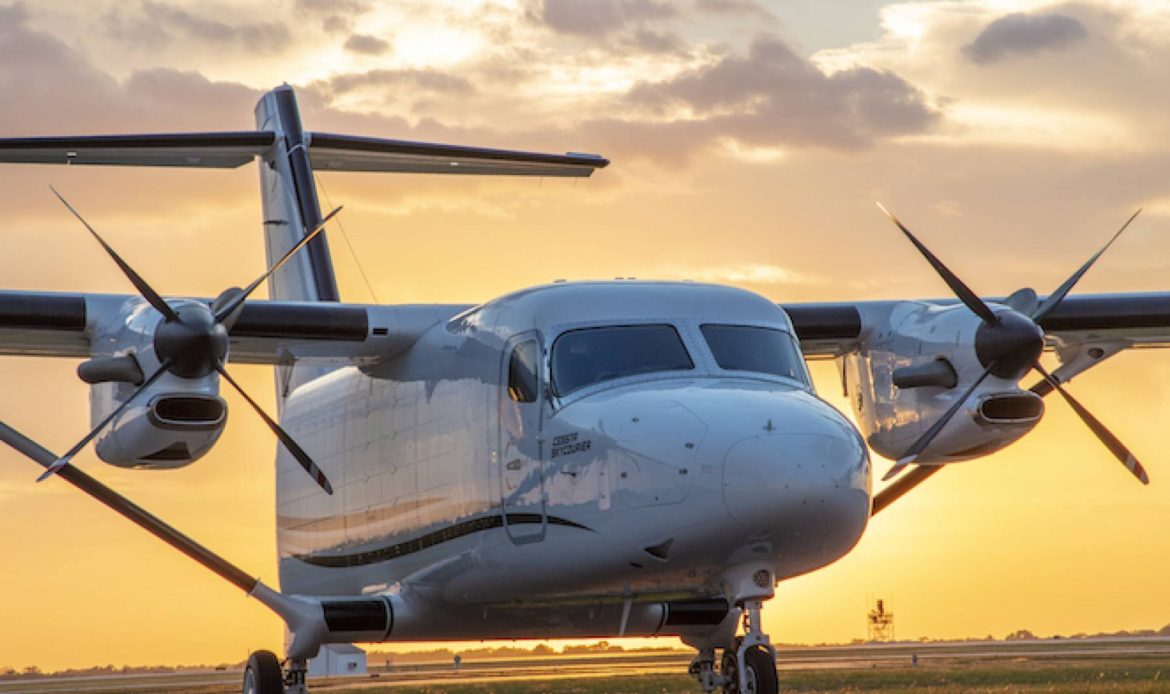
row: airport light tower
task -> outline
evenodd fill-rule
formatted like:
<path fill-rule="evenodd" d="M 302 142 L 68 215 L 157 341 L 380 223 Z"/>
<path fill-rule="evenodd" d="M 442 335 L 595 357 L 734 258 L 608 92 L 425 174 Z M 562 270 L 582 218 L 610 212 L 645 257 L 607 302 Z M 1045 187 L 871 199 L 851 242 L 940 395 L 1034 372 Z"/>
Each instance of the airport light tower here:
<path fill-rule="evenodd" d="M 884 600 L 878 598 L 875 608 L 869 611 L 867 615 L 868 635 L 868 642 L 886 642 L 895 640 L 894 614 L 885 610 Z"/>

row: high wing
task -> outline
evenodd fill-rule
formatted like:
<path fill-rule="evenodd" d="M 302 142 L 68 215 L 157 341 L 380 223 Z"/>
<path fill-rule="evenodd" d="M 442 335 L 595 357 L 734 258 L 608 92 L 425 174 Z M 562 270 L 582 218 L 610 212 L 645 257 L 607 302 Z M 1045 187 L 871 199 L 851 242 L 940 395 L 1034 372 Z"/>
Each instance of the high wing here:
<path fill-rule="evenodd" d="M 257 300 L 248 302 L 232 331 L 232 362 L 283 365 L 295 360 L 364 362 L 392 356 L 413 342 L 424 330 L 471 307 L 471 305 L 406 305 L 400 306 Z M 0 355 L 36 355 L 83 358 L 90 356 L 90 336 L 104 318 L 113 315 L 129 302 L 141 302 L 139 297 L 128 295 L 0 291 Z M 1087 295 L 1070 297 L 1042 324 L 1050 339 L 1066 345 L 1104 341 L 1121 341 L 1128 347 L 1170 347 L 1170 293 Z M 792 319 L 806 359 L 832 358 L 858 349 L 873 329 L 887 322 L 898 301 L 782 304 Z M 954 299 L 923 302 L 940 306 L 955 304 Z"/>
<path fill-rule="evenodd" d="M 1170 293 L 1135 293 L 1069 296 L 1056 311 L 1039 322 L 1048 338 L 1048 348 L 1093 342 L 1120 341 L 1128 348 L 1170 347 Z M 792 320 L 801 343 L 802 352 L 807 359 L 823 359 L 836 357 L 857 350 L 873 331 L 888 323 L 893 312 L 904 301 L 867 301 L 858 302 L 781 304 Z M 937 306 L 956 305 L 954 298 L 921 302 Z M 1005 298 L 986 298 L 987 303 L 1003 303 Z"/>
<path fill-rule="evenodd" d="M 320 133 L 306 133 L 310 160 L 318 171 L 348 171 L 572 177 L 588 177 L 596 169 L 605 167 L 610 162 L 599 155 L 571 153 L 554 154 Z M 261 131 L 33 137 L 0 139 L 0 163 L 151 166 L 213 168 L 235 168 L 250 162 L 276 144 L 275 132 Z"/>
<path fill-rule="evenodd" d="M 247 302 L 231 331 L 231 362 L 261 364 L 290 364 L 297 361 L 320 363 L 370 363 L 395 355 L 410 346 L 425 329 L 470 307 L 458 305 L 387 306 L 258 300 Z M 32 355 L 83 358 L 91 357 L 91 341 L 113 317 L 125 315 L 126 308 L 145 304 L 139 296 L 126 295 L 11 292 L 0 292 L 0 355 Z M 210 305 L 211 299 L 200 299 Z"/>

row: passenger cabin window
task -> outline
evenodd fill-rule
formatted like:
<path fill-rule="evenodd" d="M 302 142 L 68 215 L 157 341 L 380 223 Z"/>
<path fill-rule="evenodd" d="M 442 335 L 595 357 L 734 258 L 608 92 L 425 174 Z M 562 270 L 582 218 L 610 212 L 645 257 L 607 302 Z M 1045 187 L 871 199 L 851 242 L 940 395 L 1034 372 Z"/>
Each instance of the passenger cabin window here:
<path fill-rule="evenodd" d="M 538 350 L 537 341 L 531 340 L 517 345 L 513 350 L 509 365 L 508 395 L 514 401 L 524 403 L 535 402 L 537 398 L 538 382 L 536 369 Z"/>
<path fill-rule="evenodd" d="M 732 371 L 744 371 L 770 374 L 794 379 L 807 384 L 807 377 L 803 364 L 803 359 L 793 337 L 785 331 L 749 326 L 707 324 L 701 326 L 701 330 L 720 368 Z"/>
<path fill-rule="evenodd" d="M 634 326 L 608 326 L 569 331 L 557 338 L 552 351 L 552 380 L 556 393 L 562 396 L 584 387 L 604 381 L 645 373 L 694 369 L 694 365 L 676 329 L 670 325 L 638 325 Z"/>

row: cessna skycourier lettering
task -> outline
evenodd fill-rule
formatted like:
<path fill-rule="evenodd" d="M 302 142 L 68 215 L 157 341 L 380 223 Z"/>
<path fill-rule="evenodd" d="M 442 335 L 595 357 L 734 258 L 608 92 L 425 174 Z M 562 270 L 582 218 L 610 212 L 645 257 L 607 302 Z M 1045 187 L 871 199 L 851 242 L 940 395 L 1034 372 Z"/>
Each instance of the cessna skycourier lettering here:
<path fill-rule="evenodd" d="M 255 131 L 0 139 L 0 162 L 231 168 L 258 161 L 268 269 L 253 282 L 211 298 L 163 298 L 61 194 L 57 196 L 130 280 L 137 293 L 124 295 L 0 292 L 0 353 L 84 359 L 77 373 L 91 388 L 92 431 L 59 456 L 0 423 L 0 438 L 60 480 L 70 483 L 247 592 L 285 620 L 290 636 L 284 659 L 266 651 L 252 654 L 243 681 L 247 693 L 304 692 L 307 663 L 323 644 L 419 640 L 677 635 L 698 651 L 690 670 L 705 691 L 772 693 L 778 689 L 774 652 L 759 615 L 778 582 L 826 566 L 852 550 L 874 514 L 948 464 L 984 456 L 1019 439 L 1039 422 L 1047 394 L 1058 392 L 1130 473 L 1146 484 L 1148 475 L 1128 449 L 1063 387 L 1071 378 L 1125 349 L 1170 344 L 1170 294 L 1070 295 L 1104 247 L 1046 298 L 1025 288 L 1004 299 L 981 299 L 895 217 L 890 218 L 954 292 L 955 300 L 778 305 L 749 291 L 707 284 L 641 281 L 553 283 L 472 305 L 363 305 L 340 303 L 325 233 L 313 175 L 333 171 L 585 177 L 609 163 L 599 155 L 531 153 L 304 131 L 291 87 L 265 93 L 256 109 Z M 275 469 L 280 591 L 264 584 L 70 464 L 73 456 L 92 440 L 104 462 L 132 468 L 173 468 L 190 464 L 211 451 L 228 421 L 220 379 L 239 392 L 279 439 Z M 836 358 L 860 430 L 814 392 L 804 360 Z M 237 385 L 227 366 L 234 362 L 274 365 L 280 417 L 273 419 Z M 894 460 L 891 486 L 873 496 L 869 449 Z M 1055 350 L 1062 364 L 1049 374 L 1037 361 L 1044 348 Z M 252 300 L 251 293 L 266 281 L 271 300 Z"/>

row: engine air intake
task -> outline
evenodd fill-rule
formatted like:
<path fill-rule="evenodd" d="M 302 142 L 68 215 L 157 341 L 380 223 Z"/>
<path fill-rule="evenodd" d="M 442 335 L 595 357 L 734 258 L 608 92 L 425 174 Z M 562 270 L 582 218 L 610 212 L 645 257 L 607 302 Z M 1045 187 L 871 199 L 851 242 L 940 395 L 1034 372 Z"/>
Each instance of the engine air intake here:
<path fill-rule="evenodd" d="M 223 400 L 216 396 L 185 394 L 181 395 L 162 395 L 152 400 L 149 411 L 152 419 L 158 426 L 181 428 L 211 428 L 220 426 L 224 421 L 226 414 L 226 406 Z"/>
<path fill-rule="evenodd" d="M 1037 422 L 1044 413 L 1044 403 L 1040 397 L 1031 393 L 992 395 L 981 402 L 978 408 L 978 415 L 981 420 L 990 424 L 1029 424 Z"/>

